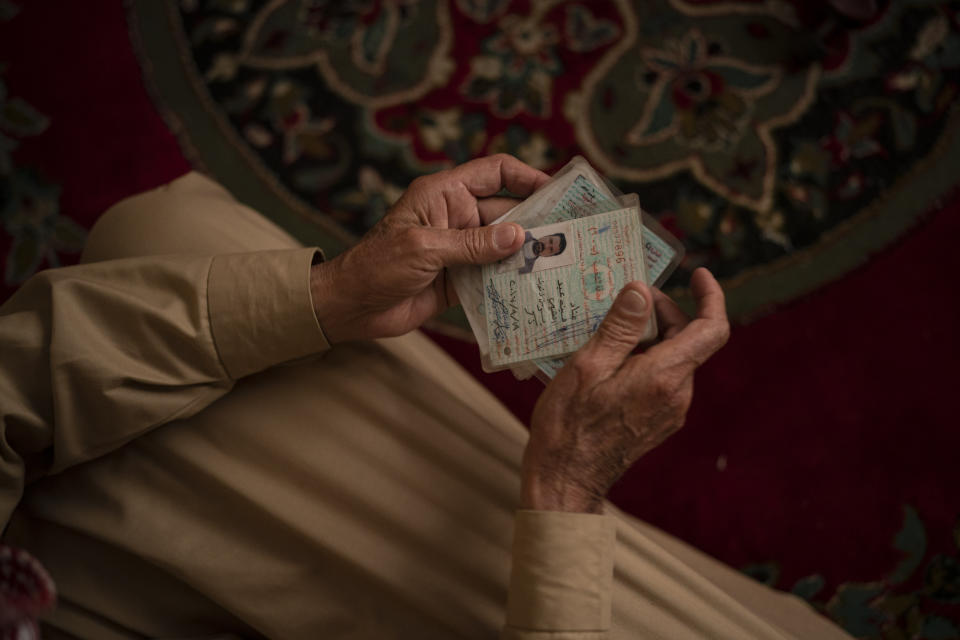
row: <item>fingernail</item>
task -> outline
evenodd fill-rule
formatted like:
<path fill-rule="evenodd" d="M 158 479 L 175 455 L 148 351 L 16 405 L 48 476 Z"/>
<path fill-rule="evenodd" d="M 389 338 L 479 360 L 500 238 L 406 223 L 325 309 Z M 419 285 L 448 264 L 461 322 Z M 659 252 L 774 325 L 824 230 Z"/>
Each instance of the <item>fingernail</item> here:
<path fill-rule="evenodd" d="M 625 314 L 640 316 L 645 313 L 647 305 L 646 300 L 643 295 L 633 289 L 627 291 L 622 300 L 622 307 Z"/>
<path fill-rule="evenodd" d="M 501 250 L 512 247 L 516 237 L 517 231 L 517 227 L 512 224 L 497 224 L 495 228 L 493 236 L 494 244 L 497 249 Z"/>

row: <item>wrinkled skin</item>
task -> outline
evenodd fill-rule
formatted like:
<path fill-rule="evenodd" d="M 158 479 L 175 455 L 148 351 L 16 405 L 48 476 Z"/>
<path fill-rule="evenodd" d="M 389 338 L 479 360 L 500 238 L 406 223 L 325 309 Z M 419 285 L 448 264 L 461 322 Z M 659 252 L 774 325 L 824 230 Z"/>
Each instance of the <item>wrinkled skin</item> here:
<path fill-rule="evenodd" d="M 524 455 L 522 497 L 525 508 L 599 513 L 603 497 L 615 481 L 639 458 L 681 427 L 692 399 L 694 370 L 725 344 L 729 334 L 723 291 L 707 269 L 699 269 L 693 274 L 692 287 L 698 306 L 697 318 L 691 320 L 664 294 L 635 281 L 623 289 L 593 338 L 573 356 L 541 395 L 533 413 L 530 440 Z M 650 314 L 656 312 L 662 340 L 642 353 L 632 353 L 644 333 Z"/>
<path fill-rule="evenodd" d="M 455 168 L 416 179 L 380 222 L 354 247 L 332 261 L 313 267 L 313 299 L 320 323 L 331 343 L 401 335 L 419 327 L 423 322 L 456 302 L 455 293 L 445 277 L 445 266 L 491 263 L 515 253 L 523 243 L 523 230 L 516 224 L 482 226 L 500 216 L 518 202 L 512 199 L 493 196 L 504 188 L 524 198 L 549 179 L 545 174 L 508 155 L 495 155 L 466 163 Z"/>
<path fill-rule="evenodd" d="M 694 370 L 726 342 L 729 332 L 722 289 L 709 272 L 699 268 L 690 283 L 699 309 L 692 321 L 666 295 L 639 282 L 629 283 L 618 297 L 595 336 L 575 354 L 545 390 L 536 404 L 522 467 L 522 506 L 533 509 L 599 513 L 604 495 L 630 465 L 682 426 L 692 398 Z M 446 276 L 448 266 L 492 263 L 515 253 L 523 244 L 524 232 L 517 224 L 486 225 L 516 204 L 516 200 L 494 196 L 503 189 L 525 198 L 550 178 L 510 156 L 500 155 L 480 159 L 415 180 L 387 215 L 354 247 L 332 261 L 313 266 L 310 283 L 318 319 L 331 343 L 403 335 L 457 301 Z M 651 313 L 657 313 L 661 341 L 640 354 L 633 353 L 644 333 Z"/>

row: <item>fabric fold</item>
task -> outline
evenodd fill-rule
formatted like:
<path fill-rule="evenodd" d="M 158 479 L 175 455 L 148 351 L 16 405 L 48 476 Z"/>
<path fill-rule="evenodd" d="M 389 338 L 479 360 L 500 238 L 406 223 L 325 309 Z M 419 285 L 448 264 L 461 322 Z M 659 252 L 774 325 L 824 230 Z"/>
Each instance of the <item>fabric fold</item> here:
<path fill-rule="evenodd" d="M 261 371 L 274 365 L 312 355 L 330 347 L 313 310 L 310 287 L 310 267 L 317 260 L 318 250 L 314 248 L 298 249 L 219 255 L 211 263 L 208 286 L 208 298 L 212 331 L 219 356 L 231 378 L 236 379 Z"/>

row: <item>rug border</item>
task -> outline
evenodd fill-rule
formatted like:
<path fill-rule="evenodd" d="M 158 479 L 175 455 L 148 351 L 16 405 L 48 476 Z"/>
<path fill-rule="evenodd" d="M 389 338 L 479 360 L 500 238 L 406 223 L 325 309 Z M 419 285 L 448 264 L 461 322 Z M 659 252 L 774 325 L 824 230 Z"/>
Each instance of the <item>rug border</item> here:
<path fill-rule="evenodd" d="M 143 71 L 144 84 L 159 113 L 175 136 L 187 160 L 196 168 L 226 186 L 237 199 L 258 211 L 269 212 L 268 216 L 287 231 L 308 245 L 318 245 L 330 258 L 355 243 L 358 238 L 324 216 L 286 188 L 240 140 L 227 118 L 206 92 L 192 58 L 188 54 L 181 25 L 175 13 L 176 1 L 125 0 L 129 35 L 134 51 Z M 150 52 L 156 50 L 153 40 L 163 37 L 171 38 L 180 63 L 164 73 L 154 65 Z M 258 181 L 231 180 L 238 159 L 253 172 Z M 152 23 L 164 25 L 166 29 L 153 27 L 147 34 L 142 26 Z M 196 105 L 182 104 L 186 97 L 198 102 L 201 109 L 189 108 Z M 197 144 L 198 137 L 211 144 Z"/>
<path fill-rule="evenodd" d="M 147 0 L 125 0 L 131 39 L 142 68 L 147 89 L 190 162 L 227 186 L 239 199 L 255 209 L 270 212 L 270 217 L 307 244 L 318 244 L 332 257 L 358 239 L 341 228 L 284 186 L 262 162 L 243 143 L 218 105 L 209 98 L 189 50 L 173 0 L 158 3 Z M 755 266 L 721 282 L 727 294 L 728 313 L 739 324 L 746 324 L 845 275 L 897 241 L 941 203 L 958 179 L 948 167 L 960 167 L 960 105 L 951 105 L 944 132 L 929 153 L 869 205 L 821 235 L 816 244 L 766 264 Z M 432 329 L 460 337 L 472 335 L 461 311 L 451 311 L 430 323 Z M 160 38 L 176 49 L 180 64 L 162 76 L 150 55 Z M 235 181 L 231 178 L 238 156 L 259 181 Z M 677 287 L 667 292 L 689 311 L 695 306 L 688 290 Z M 144 36 L 143 24 L 153 22 L 149 18 L 160 19 L 167 29 L 152 28 L 149 41 Z M 220 136 L 196 125 L 196 120 L 206 120 Z M 211 145 L 197 145 L 196 138 L 210 138 Z M 170 75 L 179 75 L 179 90 L 172 85 Z"/>

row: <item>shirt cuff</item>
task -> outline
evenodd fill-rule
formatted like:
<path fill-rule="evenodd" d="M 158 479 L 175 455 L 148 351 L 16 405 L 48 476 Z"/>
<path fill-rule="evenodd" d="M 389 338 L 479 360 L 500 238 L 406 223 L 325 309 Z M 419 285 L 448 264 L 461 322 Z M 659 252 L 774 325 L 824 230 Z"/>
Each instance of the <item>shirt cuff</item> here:
<path fill-rule="evenodd" d="M 288 361 L 318 353 L 330 347 L 317 320 L 312 302 L 310 282 L 311 266 L 321 254 L 317 248 L 294 249 L 219 255 L 213 258 L 210 268 L 207 293 L 212 334 L 221 360 L 229 376 L 236 379 Z"/>
<path fill-rule="evenodd" d="M 568 632 L 602 635 L 611 626 L 611 599 L 613 575 L 613 557 L 616 534 L 616 519 L 607 515 L 521 510 L 516 513 L 513 549 L 513 563 L 507 609 L 507 628 L 522 629 L 529 632 Z"/>

